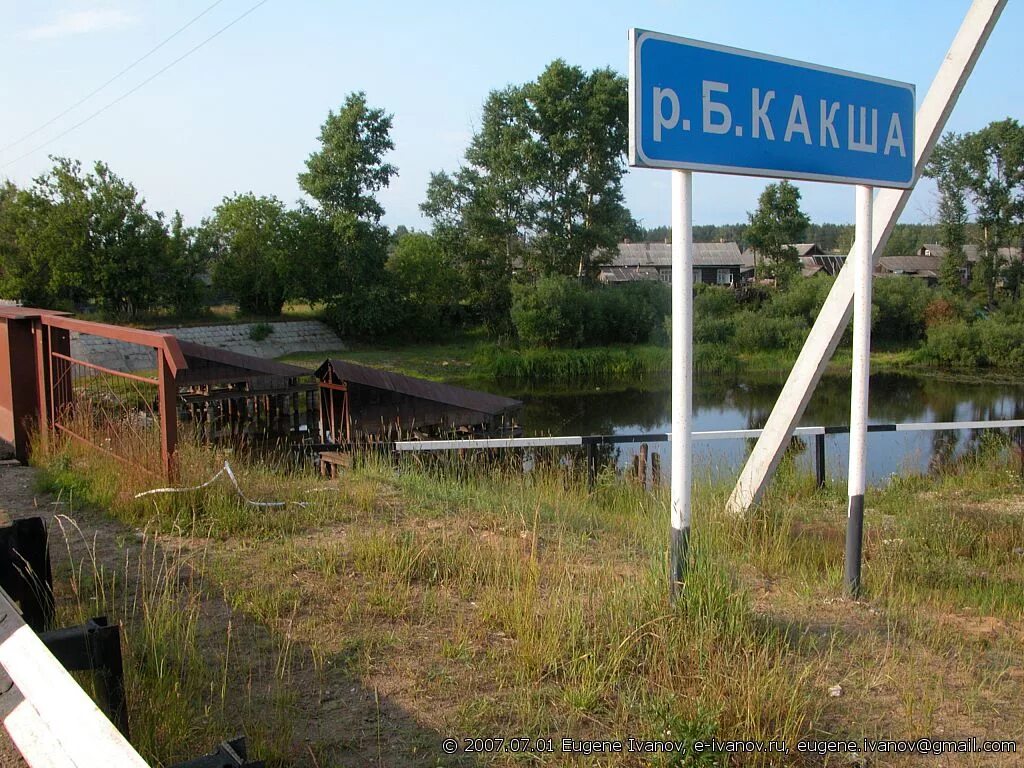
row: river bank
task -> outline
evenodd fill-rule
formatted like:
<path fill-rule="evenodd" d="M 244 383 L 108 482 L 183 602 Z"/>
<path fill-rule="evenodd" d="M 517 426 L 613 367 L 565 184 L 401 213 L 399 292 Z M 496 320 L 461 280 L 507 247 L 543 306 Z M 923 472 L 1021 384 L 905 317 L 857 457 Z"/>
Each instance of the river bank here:
<path fill-rule="evenodd" d="M 356 344 L 335 354 L 345 359 L 401 373 L 450 383 L 499 381 L 538 384 L 557 382 L 564 389 L 582 381 L 628 382 L 642 386 L 647 380 L 669 376 L 671 369 L 671 350 L 655 345 L 630 345 L 576 349 L 522 349 L 494 344 L 479 334 L 466 334 L 443 344 Z M 871 363 L 873 372 L 908 373 L 951 381 L 986 383 L 1011 383 L 1020 381 L 1019 372 L 1009 369 L 940 367 L 922 362 L 917 347 L 873 349 Z M 698 371 L 727 374 L 788 374 L 797 356 L 797 351 L 738 352 L 718 345 L 699 345 L 695 350 L 695 367 Z M 839 348 L 828 363 L 827 371 L 833 373 L 849 372 L 852 358 L 851 349 Z M 319 353 L 285 354 L 280 361 L 311 367 L 320 364 L 326 355 Z"/>

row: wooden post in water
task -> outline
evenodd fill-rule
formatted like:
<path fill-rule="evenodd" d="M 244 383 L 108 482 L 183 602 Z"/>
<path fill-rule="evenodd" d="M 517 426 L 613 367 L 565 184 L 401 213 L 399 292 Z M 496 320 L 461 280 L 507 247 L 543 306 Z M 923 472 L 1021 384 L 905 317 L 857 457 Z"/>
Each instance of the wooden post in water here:
<path fill-rule="evenodd" d="M 642 443 L 639 450 L 637 472 L 637 479 L 642 486 L 646 489 L 647 474 L 648 454 L 649 448 L 647 443 Z"/>
<path fill-rule="evenodd" d="M 824 488 L 826 482 L 825 441 L 825 434 L 819 434 L 815 436 L 815 458 L 816 484 L 818 488 Z"/>
<path fill-rule="evenodd" d="M 651 456 L 651 476 L 652 488 L 658 488 L 661 484 L 661 462 L 660 453 L 654 452 Z"/>

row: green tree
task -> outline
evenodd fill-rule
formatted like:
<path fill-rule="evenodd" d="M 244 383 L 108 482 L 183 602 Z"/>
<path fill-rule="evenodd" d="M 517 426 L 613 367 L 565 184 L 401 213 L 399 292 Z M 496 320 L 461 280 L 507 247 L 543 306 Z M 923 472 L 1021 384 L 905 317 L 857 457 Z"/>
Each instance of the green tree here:
<path fill-rule="evenodd" d="M 298 175 L 298 186 L 317 202 L 328 217 L 341 215 L 376 224 L 383 214 L 383 208 L 373 195 L 388 185 L 398 169 L 383 160 L 383 156 L 395 148 L 390 136 L 393 118 L 381 109 L 368 107 L 364 91 L 348 95 L 339 113 L 330 110 L 319 135 L 321 148 L 306 160 L 306 171 Z"/>
<path fill-rule="evenodd" d="M 215 252 L 212 277 L 215 287 L 236 301 L 241 311 L 263 315 L 279 315 L 285 301 L 289 296 L 294 267 L 295 243 L 286 208 L 276 197 L 256 196 L 252 192 L 225 198 L 215 209 L 213 218 L 208 224 L 215 239 Z"/>
<path fill-rule="evenodd" d="M 19 188 L 6 181 L 0 189 L 0 297 L 11 299 L 19 299 L 27 304 L 38 306 L 52 306 L 56 299 L 51 278 L 51 267 L 53 256 L 50 240 L 60 233 L 52 230 L 44 234 L 51 207 L 41 196 Z"/>
<path fill-rule="evenodd" d="M 395 147 L 390 137 L 392 116 L 367 104 L 365 92 L 349 94 L 339 112 L 330 111 L 320 131 L 320 149 L 307 159 L 305 172 L 298 174 L 299 186 L 317 202 L 318 208 L 308 210 L 298 222 L 307 235 L 315 235 L 316 248 L 313 263 L 322 267 L 314 275 L 321 285 L 307 293 L 328 305 L 328 317 L 342 334 L 364 336 L 385 334 L 397 320 L 388 310 L 389 303 L 395 300 L 392 281 L 384 270 L 390 237 L 387 229 L 379 223 L 384 211 L 374 195 L 388 186 L 397 169 L 383 157 Z M 331 229 L 327 238 L 323 223 Z"/>
<path fill-rule="evenodd" d="M 135 187 L 112 172 L 103 162 L 97 162 L 91 172 L 84 173 L 80 163 L 66 158 L 53 158 L 54 168 L 36 179 L 29 190 L 5 189 L 0 239 L 4 291 L 31 303 L 61 302 L 78 305 L 94 300 L 106 312 L 131 317 L 141 311 L 155 309 L 162 303 L 164 287 L 171 281 L 185 279 L 168 260 L 167 235 L 161 214 L 149 214 Z"/>
<path fill-rule="evenodd" d="M 1019 243 L 1024 215 L 1024 128 L 1015 119 L 994 122 L 976 132 L 959 135 L 951 133 L 944 136 L 929 163 L 926 173 L 936 179 L 940 195 L 939 215 L 943 230 L 943 242 L 952 253 L 952 260 L 944 269 L 944 282 L 952 282 L 954 275 L 966 262 L 959 254 L 968 235 L 970 210 L 975 214 L 974 239 L 979 246 L 979 259 L 974 269 L 974 290 L 983 296 L 989 309 L 994 307 L 997 287 L 1002 279 L 1014 295 L 1019 284 L 1020 265 L 1007 263 L 1005 247 Z"/>
<path fill-rule="evenodd" d="M 801 192 L 787 180 L 776 183 L 768 184 L 760 196 L 757 210 L 749 215 L 749 224 L 745 233 L 746 240 L 763 260 L 760 265 L 755 264 L 756 272 L 783 282 L 790 276 L 799 272 L 800 266 L 796 251 L 789 245 L 801 241 L 809 225 L 809 219 L 800 208 Z"/>
<path fill-rule="evenodd" d="M 202 278 L 209 267 L 213 248 L 205 229 L 185 226 L 180 212 L 176 210 L 172 218 L 167 245 L 166 262 L 169 274 L 175 277 L 164 282 L 161 288 L 162 303 L 178 314 L 194 313 L 200 309 L 204 302 L 204 289 Z"/>
<path fill-rule="evenodd" d="M 535 81 L 491 92 L 484 106 L 481 125 L 466 152 L 466 165 L 453 174 L 434 174 L 422 210 L 434 220 L 435 229 L 458 233 L 457 241 L 488 264 L 482 271 L 496 277 L 518 264 L 542 275 L 555 274 L 592 277 L 626 233 L 639 231 L 623 204 L 621 181 L 625 169 L 627 93 L 625 79 L 606 68 L 587 72 L 556 59 Z"/>
<path fill-rule="evenodd" d="M 963 159 L 963 141 L 961 136 L 951 132 L 946 134 L 936 147 L 925 170 L 925 175 L 935 179 L 939 194 L 938 213 L 940 233 L 940 242 L 946 251 L 940 266 L 940 285 L 950 294 L 960 296 L 964 294 L 963 274 L 968 262 L 964 251 L 968 220 L 968 212 L 966 198 L 967 174 Z"/>
<path fill-rule="evenodd" d="M 988 307 L 994 306 L 995 289 L 1006 260 L 999 250 L 1019 238 L 1024 211 L 1024 128 L 1015 119 L 1008 119 L 992 123 L 980 131 L 963 136 L 961 142 L 961 158 L 966 167 L 966 187 L 974 205 L 977 222 L 981 229 L 979 274 L 984 286 Z"/>
<path fill-rule="evenodd" d="M 387 261 L 386 269 L 394 277 L 395 285 L 407 309 L 406 325 L 411 336 L 421 338 L 435 338 L 454 326 L 458 316 L 460 299 L 462 295 L 460 275 L 450 261 L 448 255 L 435 238 L 425 233 L 408 233 L 398 241 Z"/>
<path fill-rule="evenodd" d="M 471 317 L 483 324 L 493 334 L 507 333 L 510 327 L 511 283 L 514 263 L 522 263 L 525 243 L 514 217 L 520 200 L 494 176 L 482 175 L 476 169 L 464 168 L 454 174 L 440 173 L 432 174 L 425 201 L 420 208 L 434 221 L 433 234 L 455 268 L 459 271 Z"/>
<path fill-rule="evenodd" d="M 610 69 L 598 69 L 588 73 L 559 59 L 551 63 L 537 79 L 521 88 L 526 104 L 523 113 L 531 139 L 519 148 L 536 205 L 535 236 L 532 251 L 536 268 L 542 273 L 594 277 L 599 265 L 608 261 L 633 220 L 623 204 L 622 181 L 628 137 L 627 80 Z"/>

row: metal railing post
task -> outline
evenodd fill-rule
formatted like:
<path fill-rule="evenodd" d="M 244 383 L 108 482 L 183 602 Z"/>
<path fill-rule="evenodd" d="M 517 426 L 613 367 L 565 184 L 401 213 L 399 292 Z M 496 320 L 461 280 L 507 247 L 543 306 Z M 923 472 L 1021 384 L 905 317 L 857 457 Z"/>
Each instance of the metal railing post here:
<path fill-rule="evenodd" d="M 161 438 L 161 455 L 164 474 L 169 479 L 173 479 L 176 475 L 175 457 L 177 438 L 177 412 L 176 408 L 177 394 L 174 374 L 168 362 L 165 351 L 161 348 L 157 348 L 158 391 Z"/>

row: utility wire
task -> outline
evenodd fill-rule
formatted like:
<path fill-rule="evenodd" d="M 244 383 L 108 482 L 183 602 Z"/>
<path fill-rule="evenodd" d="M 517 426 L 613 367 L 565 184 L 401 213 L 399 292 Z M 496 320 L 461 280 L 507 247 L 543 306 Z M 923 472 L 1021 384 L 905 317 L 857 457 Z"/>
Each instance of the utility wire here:
<path fill-rule="evenodd" d="M 27 157 L 59 140 L 122 101 L 177 64 L 198 50 L 265 4 L 269 0 L 261 0 L 233 20 L 168 64 L 123 94 L 56 136 L 8 162 L 4 163 L 1 167 L 7 167 Z"/>
<path fill-rule="evenodd" d="M 184 31 L 222 2 L 224 0 L 217 0 L 204 10 L 143 55 L 122 69 L 102 84 L 55 116 L 46 122 L 12 142 L 1 148 L 0 152 L 5 152 L 37 134 L 90 99 L 146 59 Z"/>

